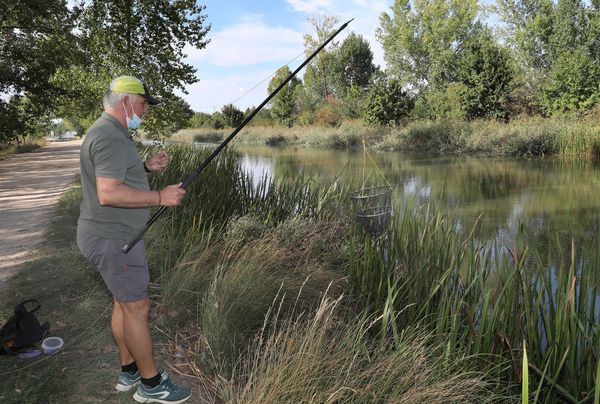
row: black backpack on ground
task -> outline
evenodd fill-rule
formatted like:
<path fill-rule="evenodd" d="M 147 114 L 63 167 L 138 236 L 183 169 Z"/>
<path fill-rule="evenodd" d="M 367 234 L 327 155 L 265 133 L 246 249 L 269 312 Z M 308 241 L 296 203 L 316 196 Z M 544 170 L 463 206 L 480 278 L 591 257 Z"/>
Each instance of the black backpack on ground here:
<path fill-rule="evenodd" d="M 13 316 L 4 324 L 0 330 L 0 355 L 9 355 L 18 353 L 33 348 L 36 342 L 39 342 L 45 336 L 49 329 L 48 321 L 41 325 L 33 313 L 42 306 L 35 300 L 27 300 L 20 303 L 15 307 Z M 34 309 L 28 310 L 26 306 L 29 302 L 35 304 Z"/>

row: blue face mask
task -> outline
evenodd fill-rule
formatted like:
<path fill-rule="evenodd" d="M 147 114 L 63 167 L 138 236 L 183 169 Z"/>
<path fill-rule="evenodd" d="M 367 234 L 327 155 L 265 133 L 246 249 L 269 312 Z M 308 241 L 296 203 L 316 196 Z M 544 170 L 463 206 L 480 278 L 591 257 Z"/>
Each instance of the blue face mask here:
<path fill-rule="evenodd" d="M 126 108 L 123 102 L 124 111 L 125 109 L 127 127 L 132 130 L 134 130 L 138 128 L 142 122 L 141 118 L 137 115 L 133 109 L 133 106 L 130 100 L 130 104 L 132 107 L 132 116 L 133 117 L 129 118 Z"/>

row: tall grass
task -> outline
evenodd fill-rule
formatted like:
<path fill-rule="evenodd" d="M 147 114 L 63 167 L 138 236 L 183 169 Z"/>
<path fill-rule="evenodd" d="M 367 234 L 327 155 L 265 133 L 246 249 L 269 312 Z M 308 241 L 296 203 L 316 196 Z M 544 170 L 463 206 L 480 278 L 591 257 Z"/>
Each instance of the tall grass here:
<path fill-rule="evenodd" d="M 203 334 L 212 350 L 215 362 L 230 368 L 253 334 L 261 325 L 264 315 L 277 291 L 297 293 L 300 287 L 304 287 L 306 300 L 310 297 L 316 301 L 327 284 L 342 277 L 339 243 L 345 239 L 347 224 L 342 220 L 332 218 L 333 204 L 345 190 L 334 186 L 323 188 L 309 184 L 300 177 L 293 183 L 278 183 L 273 179 L 265 179 L 255 184 L 237 166 L 235 153 L 226 152 L 214 161 L 188 189 L 188 193 L 182 205 L 174 209 L 148 233 L 148 243 L 153 271 L 161 283 L 165 301 L 171 309 L 184 316 L 190 317 L 202 324 Z M 152 179 L 154 188 L 178 182 L 197 167 L 208 155 L 208 151 L 189 147 L 176 147 L 169 150 L 173 159 L 184 164 Z M 312 305 L 310 299 L 304 303 L 308 306 Z M 328 262 L 320 261 L 328 255 Z"/>
<path fill-rule="evenodd" d="M 161 285 L 161 294 L 180 330 L 187 330 L 186 341 L 196 336 L 199 342 L 188 347 L 197 365 L 213 374 L 216 380 L 232 380 L 233 390 L 219 390 L 218 395 L 229 398 L 236 397 L 243 402 L 253 399 L 247 387 L 236 389 L 248 381 L 245 374 L 237 374 L 262 348 L 248 348 L 263 326 L 264 339 L 275 338 L 280 323 L 299 328 L 293 312 L 311 316 L 325 295 L 337 296 L 348 289 L 345 278 L 348 259 L 347 240 L 349 223 L 342 197 L 348 190 L 335 184 L 324 187 L 312 186 L 300 180 L 290 184 L 280 184 L 269 178 L 255 185 L 239 172 L 234 155 L 224 154 L 202 184 L 189 188 L 186 202 L 150 231 L 151 260 Z M 332 386 L 340 386 L 341 390 L 330 398 L 355 396 L 355 402 L 381 395 L 411 399 L 432 397 L 459 402 L 478 388 L 483 397 L 487 389 L 481 375 L 472 375 L 467 371 L 448 371 L 430 357 L 425 349 L 430 339 L 426 338 L 400 352 L 390 347 L 373 350 L 376 360 L 368 365 L 363 361 L 372 355 L 364 350 L 377 348 L 370 336 L 362 335 L 354 344 L 355 352 L 337 351 L 341 365 L 348 366 L 346 372 L 362 371 L 362 376 L 347 389 L 342 387 L 348 382 L 348 375 L 343 372 L 330 376 L 325 373 L 313 374 L 314 378 L 330 377 Z M 179 148 L 171 151 L 174 160 L 185 162 L 184 166 L 154 178 L 154 187 L 176 182 L 202 160 L 206 154 L 195 149 Z M 314 364 L 306 358 L 298 362 L 298 373 L 291 378 L 298 381 L 298 388 L 292 396 L 301 401 L 311 398 L 317 386 L 301 378 L 312 371 Z M 404 374 L 400 363 L 417 363 L 423 387 L 408 388 L 414 380 L 414 373 Z M 317 341 L 305 340 L 307 350 L 321 350 L 330 340 L 321 338 Z M 278 317 L 264 320 L 277 296 L 283 297 L 277 307 Z M 268 385 L 278 385 L 284 381 L 264 373 L 259 382 Z M 445 391 L 456 382 L 469 388 Z M 352 327 L 370 327 L 369 332 L 375 329 L 369 321 Z M 328 325 L 320 331 L 327 335 L 332 335 Z M 398 374 L 404 378 L 403 386 L 397 383 Z M 352 360 L 355 355 L 364 356 L 358 363 Z M 354 335 L 347 333 L 339 336 L 349 339 Z M 338 332 L 346 328 L 336 323 Z M 322 394 L 332 394 L 333 390 L 326 390 Z M 377 389 L 365 388 L 377 384 Z M 268 365 L 260 361 L 256 366 Z"/>
<path fill-rule="evenodd" d="M 557 138 L 558 148 L 562 156 L 571 158 L 575 157 L 592 159 L 596 159 L 600 157 L 600 127 L 594 127 L 583 123 L 579 123 L 571 126 L 562 131 Z"/>
<path fill-rule="evenodd" d="M 316 310 L 309 312 L 298 311 L 294 316 L 276 321 L 281 303 L 284 299 L 276 300 L 268 316 L 276 326 L 272 327 L 265 326 L 248 348 L 247 359 L 236 368 L 233 383 L 219 383 L 220 395 L 228 402 L 253 403 L 339 402 L 350 403 L 380 402 L 431 403 L 500 402 L 502 398 L 486 373 L 465 370 L 465 360 L 458 361 L 447 367 L 434 353 L 430 336 L 414 328 L 406 328 L 393 345 L 372 337 L 373 333 L 378 334 L 377 319 L 363 315 L 357 315 L 345 308 L 342 297 L 335 299 L 326 297 L 322 299 Z"/>
<path fill-rule="evenodd" d="M 512 375 L 504 374 L 507 379 L 520 380 L 519 361 L 522 340 L 527 340 L 529 367 L 544 386 L 543 396 L 547 400 L 563 399 L 572 401 L 588 399 L 594 392 L 600 337 L 597 308 L 599 248 L 591 259 L 575 261 L 575 246 L 566 252 L 558 239 L 546 257 L 542 257 L 524 229 L 516 246 L 510 250 L 493 244 L 485 245 L 479 242 L 475 231 L 460 238 L 451 219 L 428 207 L 409 206 L 402 215 L 396 216 L 387 236 L 374 240 L 356 232 L 350 241 L 351 274 L 355 288 L 364 301 L 377 312 L 385 306 L 389 319 L 397 318 L 401 325 L 424 325 L 433 332 L 438 344 L 445 346 L 445 354 L 450 360 L 458 353 L 500 355 L 512 361 Z"/>
<path fill-rule="evenodd" d="M 168 305 L 174 308 L 185 307 L 192 310 L 191 316 L 201 325 L 203 335 L 211 349 L 215 361 L 210 367 L 218 365 L 223 369 L 230 369 L 262 323 L 274 297 L 279 293 L 294 295 L 303 290 L 301 298 L 293 304 L 301 308 L 307 308 L 315 305 L 329 283 L 334 282 L 336 286 L 331 290 L 342 290 L 345 284 L 340 267 L 344 261 L 344 255 L 340 247 L 343 236 L 343 224 L 327 226 L 310 221 L 300 221 L 293 219 L 274 226 L 267 226 L 250 216 L 244 216 L 231 223 L 226 234 L 199 253 L 197 248 L 171 270 L 170 276 L 163 282 L 163 292 Z M 282 310 L 289 311 L 285 305 Z"/>
<path fill-rule="evenodd" d="M 521 399 L 522 404 L 529 404 L 529 371 L 527 355 L 526 346 L 525 342 L 523 342 L 523 347 L 522 370 L 522 395 L 521 393 L 522 401 Z"/>
<path fill-rule="evenodd" d="M 291 313 L 301 312 L 318 323 L 313 313 L 331 281 L 335 297 L 345 289 L 359 314 L 364 309 L 379 321 L 368 327 L 371 339 L 389 341 L 401 348 L 406 330 L 417 329 L 427 334 L 428 358 L 439 358 L 431 366 L 450 366 L 466 357 L 481 359 L 469 362 L 469 367 L 497 375 L 506 387 L 522 381 L 523 340 L 528 342 L 527 351 L 530 386 L 538 386 L 535 395 L 546 402 L 587 400 L 595 395 L 600 340 L 597 303 L 600 244 L 590 260 L 577 259 L 575 244 L 566 249 L 563 240 L 557 240 L 543 257 L 524 228 L 514 247 L 479 242 L 477 225 L 460 235 L 456 222 L 432 205 L 405 204 L 397 207 L 386 235 L 373 239 L 356 226 L 349 226 L 345 186 L 313 186 L 302 180 L 285 184 L 269 178 L 255 185 L 241 173 L 233 154 L 225 153 L 188 190 L 187 200 L 149 233 L 153 271 L 159 276 L 164 300 L 188 322 L 192 320 L 204 340 L 202 364 L 242 389 L 221 392 L 231 398 L 259 400 L 274 386 L 289 392 L 286 379 L 269 363 L 304 351 L 286 351 L 285 345 L 274 342 L 276 350 L 267 354 L 264 345 L 254 346 L 249 357 L 246 349 L 265 324 L 264 341 L 281 341 L 287 331 L 296 337 L 296 329 L 308 330 L 311 323 L 297 322 Z M 155 187 L 177 182 L 204 159 L 207 152 L 186 148 L 171 151 L 184 165 L 155 178 Z M 325 372 L 306 358 L 297 370 L 298 393 L 289 397 L 315 397 L 316 401 L 330 397 L 318 395 L 302 380 L 312 372 Z M 286 295 L 278 309 L 283 329 L 265 319 L 275 297 Z M 375 383 L 371 380 L 336 393 L 351 401 Z M 333 399 L 337 388 L 348 382 L 337 372 L 334 380 L 321 386 Z M 319 338 L 313 346 L 305 346 L 306 352 L 322 353 Z M 390 355 L 389 361 L 396 366 L 393 349 L 374 355 Z M 327 334 L 339 341 L 346 337 L 337 331 Z M 359 327 L 350 315 L 341 323 Z M 370 363 L 358 362 L 360 369 L 368 374 Z M 356 358 L 371 349 L 357 348 Z M 318 380 L 327 381 L 326 373 L 316 373 Z M 255 374 L 273 379 L 257 381 Z"/>

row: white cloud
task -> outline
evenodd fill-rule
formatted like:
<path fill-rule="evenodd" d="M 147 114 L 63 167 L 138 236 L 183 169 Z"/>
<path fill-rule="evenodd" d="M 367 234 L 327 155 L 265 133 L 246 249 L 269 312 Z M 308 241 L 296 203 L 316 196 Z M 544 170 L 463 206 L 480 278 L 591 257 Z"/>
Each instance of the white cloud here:
<path fill-rule="evenodd" d="M 188 95 L 180 94 L 191 106 L 195 111 L 212 112 L 219 109 L 226 104 L 233 103 L 239 108 L 243 110 L 250 106 L 258 106 L 268 95 L 267 88 L 270 77 L 278 67 L 296 57 L 290 67 L 292 70 L 304 60 L 303 34 L 314 34 L 313 29 L 307 20 L 295 30 L 286 26 L 269 26 L 264 23 L 262 15 L 251 15 L 245 17 L 242 21 L 218 31 L 209 33 L 211 40 L 206 49 L 200 50 L 186 48 L 188 55 L 187 62 L 193 64 L 198 70 L 197 74 L 201 81 L 187 88 Z M 313 17 L 324 14 L 338 17 L 341 24 L 355 17 L 354 21 L 336 39 L 340 44 L 351 31 L 361 35 L 369 42 L 374 55 L 374 63 L 384 67 L 383 51 L 375 36 L 375 31 L 379 24 L 379 16 L 391 6 L 393 0 L 286 0 L 288 5 L 305 17 Z M 223 70 L 218 78 L 206 78 L 212 76 L 209 72 L 214 70 L 214 65 Z M 243 69 L 248 73 L 239 73 Z"/>
<path fill-rule="evenodd" d="M 311 14 L 322 13 L 326 13 L 331 10 L 332 6 L 332 0 L 285 0 L 295 11 Z"/>
<path fill-rule="evenodd" d="M 205 79 L 186 88 L 189 94 L 178 94 L 188 102 L 193 110 L 211 113 L 220 109 L 224 105 L 232 103 L 241 110 L 245 110 L 247 107 L 258 106 L 268 95 L 267 89 L 270 77 L 273 72 L 268 70 L 262 70 L 258 71 L 254 71 L 244 74 L 233 75 L 216 79 Z"/>
<path fill-rule="evenodd" d="M 344 32 L 340 34 L 338 41 L 341 42 L 345 36 L 352 32 L 359 34 L 365 38 L 369 43 L 374 54 L 374 63 L 383 67 L 385 66 L 383 55 L 383 50 L 375 35 L 375 31 L 379 26 L 379 19 L 381 14 L 389 11 L 392 4 L 392 0 L 286 0 L 289 5 L 296 11 L 304 13 L 309 17 L 313 17 L 317 15 L 327 15 L 339 17 L 340 24 L 354 18 Z M 309 34 L 313 34 L 312 27 L 307 27 Z"/>
<path fill-rule="evenodd" d="M 190 47 L 185 50 L 188 56 L 188 62 L 204 62 L 223 67 L 250 65 L 267 62 L 287 60 L 293 58 L 303 51 L 303 33 L 283 26 L 270 27 L 259 21 L 246 19 L 246 20 L 217 32 L 211 37 L 211 41 L 204 50 L 198 50 Z"/>

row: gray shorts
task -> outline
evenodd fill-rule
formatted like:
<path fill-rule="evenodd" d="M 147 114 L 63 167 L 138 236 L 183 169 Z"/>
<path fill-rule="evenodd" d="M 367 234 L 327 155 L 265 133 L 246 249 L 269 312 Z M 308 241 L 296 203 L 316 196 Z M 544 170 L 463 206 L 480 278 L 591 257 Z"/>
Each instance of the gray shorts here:
<path fill-rule="evenodd" d="M 116 301 L 130 302 L 142 300 L 148 298 L 148 290 L 149 278 L 148 267 L 142 240 L 138 243 L 126 254 L 120 251 L 126 240 L 118 240 L 101 238 L 87 233 L 77 228 L 77 245 L 83 256 L 98 270 L 111 293 Z"/>

